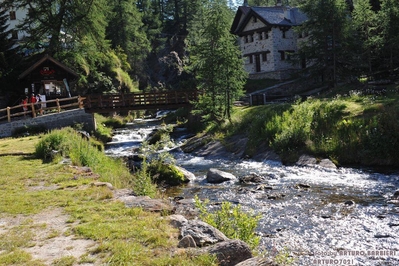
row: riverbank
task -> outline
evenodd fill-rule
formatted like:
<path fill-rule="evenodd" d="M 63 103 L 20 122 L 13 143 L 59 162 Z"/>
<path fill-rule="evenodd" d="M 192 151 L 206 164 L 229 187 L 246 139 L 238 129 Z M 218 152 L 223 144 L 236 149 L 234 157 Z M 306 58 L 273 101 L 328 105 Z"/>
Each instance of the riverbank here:
<path fill-rule="evenodd" d="M 293 103 L 286 103 L 257 106 L 236 107 L 232 115 L 231 122 L 209 124 L 199 137 L 205 144 L 214 141 L 220 141 L 226 148 L 234 154 L 240 154 L 242 158 L 261 158 L 266 155 L 265 160 L 269 156 L 280 159 L 283 164 L 290 165 L 295 164 L 304 153 L 319 159 L 329 159 L 338 166 L 377 167 L 384 167 L 395 168 L 399 166 L 399 154 L 395 151 L 399 150 L 399 96 L 398 92 L 399 86 L 395 84 L 388 85 L 382 94 L 380 90 L 370 91 L 368 85 L 359 84 L 342 86 L 305 100 L 299 99 Z M 204 135 L 210 136 L 204 139 Z"/>

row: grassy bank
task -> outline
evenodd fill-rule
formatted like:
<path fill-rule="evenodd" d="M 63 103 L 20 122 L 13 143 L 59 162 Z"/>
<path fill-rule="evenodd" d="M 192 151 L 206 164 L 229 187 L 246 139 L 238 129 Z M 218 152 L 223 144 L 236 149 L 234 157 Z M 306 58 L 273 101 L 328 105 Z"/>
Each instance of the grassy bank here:
<path fill-rule="evenodd" d="M 84 152 L 70 156 L 77 166 L 86 160 L 94 172 L 87 172 L 60 162 L 62 152 L 74 153 L 65 144 L 52 159 L 44 159 L 36 156 L 47 154 L 52 147 L 46 146 L 46 143 L 66 143 L 63 141 L 48 141 L 47 136 L 38 136 L 13 139 L 1 139 L 0 144 L 0 154 L 16 154 L 1 157 L 0 166 L 2 170 L 0 181 L 2 192 L 0 208 L 0 265 L 48 265 L 49 261 L 33 256 L 29 248 L 39 247 L 58 238 L 71 239 L 63 248 L 72 251 L 80 239 L 89 240 L 93 242 L 89 249 L 78 257 L 64 255 L 53 260 L 50 265 L 77 265 L 81 263 L 91 263 L 98 265 L 215 265 L 215 258 L 208 256 L 192 256 L 184 251 L 177 251 L 177 233 L 160 214 L 148 213 L 139 208 L 127 208 L 121 203 L 112 199 L 112 191 L 106 187 L 92 186 L 94 181 L 107 181 L 118 187 L 131 186 L 131 177 L 119 161 L 109 161 L 97 147 L 89 148 L 80 140 L 69 136 L 66 141 L 74 142 L 77 147 L 84 148 Z M 69 228 L 64 231 L 51 229 L 52 225 L 37 221 L 35 217 L 48 215 L 57 210 L 66 215 L 65 226 Z M 50 138 L 63 139 L 64 133 L 55 134 Z M 105 157 L 101 159 L 95 150 Z M 21 151 L 26 155 L 17 155 Z M 63 254 L 60 250 L 55 254 Z"/>
<path fill-rule="evenodd" d="M 295 162 L 299 155 L 306 153 L 328 158 L 341 165 L 388 166 L 399 166 L 399 120 L 399 98 L 397 85 L 390 85 L 383 95 L 358 89 L 353 86 L 340 87 L 321 95 L 303 100 L 298 100 L 292 104 L 277 104 L 251 107 L 237 108 L 232 118 L 233 124 L 227 123 L 213 130 L 219 136 L 225 137 L 237 134 L 246 134 L 249 138 L 249 144 L 247 148 L 247 154 L 254 155 L 256 148 L 264 144 L 268 145 L 280 155 L 284 162 L 289 163 Z"/>

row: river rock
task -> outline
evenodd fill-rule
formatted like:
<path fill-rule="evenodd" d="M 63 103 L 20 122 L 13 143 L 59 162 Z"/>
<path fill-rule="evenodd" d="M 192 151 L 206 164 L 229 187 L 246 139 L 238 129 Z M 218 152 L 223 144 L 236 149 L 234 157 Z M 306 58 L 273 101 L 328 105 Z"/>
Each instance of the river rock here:
<path fill-rule="evenodd" d="M 180 231 L 181 239 L 189 235 L 193 238 L 195 242 L 198 247 L 202 247 L 215 244 L 216 243 L 229 240 L 222 232 L 210 225 L 204 222 L 197 220 L 189 220 L 186 224 L 181 227 Z"/>
<path fill-rule="evenodd" d="M 234 266 L 277 266 L 280 265 L 267 258 L 258 257 L 254 257 L 249 259 L 248 259 L 237 264 Z"/>
<path fill-rule="evenodd" d="M 239 178 L 239 182 L 242 183 L 246 184 L 251 183 L 261 183 L 265 181 L 265 178 L 255 173 L 250 173 L 249 175 L 245 176 Z"/>
<path fill-rule="evenodd" d="M 393 195 L 391 199 L 394 200 L 399 200 L 399 190 L 396 190 Z"/>
<path fill-rule="evenodd" d="M 244 261 L 250 258 L 252 258 L 252 254 L 250 249 L 248 245 L 244 242 L 240 240 L 226 240 L 228 241 L 221 242 L 214 245 L 206 248 L 206 252 L 211 254 L 215 254 L 219 262 L 219 265 L 224 266 L 232 266 Z"/>
<path fill-rule="evenodd" d="M 181 167 L 175 165 L 176 169 L 184 175 L 184 180 L 185 178 L 186 182 L 191 182 L 195 180 L 196 178 L 194 174 L 187 170 Z"/>
<path fill-rule="evenodd" d="M 236 180 L 236 178 L 233 174 L 229 173 L 213 168 L 212 168 L 208 170 L 206 178 L 208 183 L 221 183 L 223 182 L 232 180 Z"/>
<path fill-rule="evenodd" d="M 336 169 L 338 167 L 329 159 L 325 159 L 319 160 L 312 156 L 306 155 L 301 155 L 297 162 L 296 161 L 296 165 L 301 166 L 320 166 L 326 168 Z"/>
<path fill-rule="evenodd" d="M 209 136 L 204 136 L 200 137 L 193 137 L 187 140 L 181 147 L 182 151 L 186 153 L 190 153 L 195 151 L 204 146 L 205 144 L 210 142 L 211 141 L 211 137 Z"/>

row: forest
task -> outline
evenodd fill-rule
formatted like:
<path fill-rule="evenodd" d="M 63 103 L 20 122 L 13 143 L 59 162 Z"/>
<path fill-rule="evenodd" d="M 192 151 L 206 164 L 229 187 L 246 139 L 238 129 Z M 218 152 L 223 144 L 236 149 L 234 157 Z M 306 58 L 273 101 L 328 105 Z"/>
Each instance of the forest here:
<path fill-rule="evenodd" d="M 76 93 L 128 92 L 206 88 L 214 94 L 228 95 L 228 103 L 241 95 L 246 80 L 236 36 L 230 33 L 231 24 L 238 6 L 245 1 L 221 0 L 81 0 L 74 1 L 62 0 L 2 0 L 0 9 L 0 94 L 12 99 L 20 95 L 14 95 L 18 84 L 18 75 L 44 54 L 48 54 L 67 65 L 80 75 L 75 87 Z M 344 82 L 367 78 L 381 79 L 394 76 L 399 66 L 399 0 L 281 0 L 283 5 L 296 6 L 307 14 L 308 21 L 295 30 L 309 33 L 309 40 L 299 48 L 292 61 L 305 59 L 309 62 L 306 74 L 320 77 L 332 87 L 339 82 Z M 18 30 L 27 34 L 19 44 L 10 38 L 11 33 L 8 29 L 9 7 L 28 9 L 26 18 L 18 26 Z M 276 0 L 247 0 L 249 6 L 272 6 L 276 4 Z M 218 104 L 220 100 L 212 98 L 214 104 Z M 228 113 L 228 108 L 224 108 L 223 114 Z"/>

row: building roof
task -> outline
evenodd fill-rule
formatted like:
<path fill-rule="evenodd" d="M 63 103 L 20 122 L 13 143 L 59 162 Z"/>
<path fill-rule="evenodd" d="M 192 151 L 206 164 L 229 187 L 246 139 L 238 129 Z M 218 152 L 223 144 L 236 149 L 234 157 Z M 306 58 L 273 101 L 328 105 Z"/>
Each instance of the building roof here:
<path fill-rule="evenodd" d="M 50 61 L 59 67 L 72 75 L 76 77 L 78 77 L 78 76 L 74 71 L 58 61 L 53 58 L 47 54 L 44 56 L 38 61 L 29 68 L 19 75 L 19 79 L 23 79 L 24 78 L 28 75 L 35 69 L 39 66 L 44 62 L 48 60 L 49 61 Z"/>
<path fill-rule="evenodd" d="M 297 8 L 293 8 L 286 6 L 257 7 L 240 6 L 238 9 L 231 28 L 231 32 L 236 34 L 242 31 L 248 22 L 251 17 L 257 17 L 267 25 L 274 26 L 282 26 L 289 27 L 301 25 L 305 21 L 307 20 L 307 16 Z"/>

